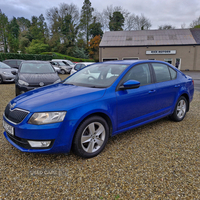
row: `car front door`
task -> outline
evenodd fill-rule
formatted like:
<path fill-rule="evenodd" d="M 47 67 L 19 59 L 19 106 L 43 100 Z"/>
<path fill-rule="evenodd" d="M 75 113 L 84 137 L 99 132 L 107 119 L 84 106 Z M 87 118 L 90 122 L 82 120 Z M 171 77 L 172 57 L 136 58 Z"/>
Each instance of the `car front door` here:
<path fill-rule="evenodd" d="M 140 82 L 140 86 L 139 88 L 131 89 L 125 89 L 116 91 L 117 100 L 118 124 L 118 130 L 125 129 L 125 128 L 139 124 L 150 119 L 155 111 L 156 103 L 155 95 L 156 95 L 155 85 L 152 81 L 152 77 L 149 66 L 146 62 L 145 64 L 140 64 L 135 66 L 129 70 L 122 80 L 122 81 L 123 82 L 119 84 L 121 85 L 125 82 L 129 80 L 136 80 Z"/>

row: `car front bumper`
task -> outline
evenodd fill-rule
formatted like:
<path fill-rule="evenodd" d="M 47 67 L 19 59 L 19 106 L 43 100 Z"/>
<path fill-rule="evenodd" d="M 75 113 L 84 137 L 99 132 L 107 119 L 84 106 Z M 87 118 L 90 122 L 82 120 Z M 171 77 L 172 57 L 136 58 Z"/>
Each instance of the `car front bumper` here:
<path fill-rule="evenodd" d="M 76 122 L 77 121 L 65 121 L 58 123 L 49 124 L 43 125 L 35 125 L 29 124 L 24 120 L 22 123 L 18 124 L 14 124 L 9 121 L 5 116 L 3 116 L 3 120 L 8 124 L 13 127 L 14 131 L 14 135 L 11 134 L 6 131 L 4 131 L 4 135 L 8 142 L 18 149 L 23 152 L 42 153 L 68 153 L 70 150 L 73 137 L 73 128 Z M 45 147 L 31 147 L 30 143 L 29 142 L 32 141 L 49 141 L 51 142 L 49 146 L 44 148 Z M 30 118 L 30 114 L 25 118 Z"/>
<path fill-rule="evenodd" d="M 14 82 L 15 78 L 15 75 L 6 75 L 2 74 L 1 77 L 2 75 L 3 82 Z"/>

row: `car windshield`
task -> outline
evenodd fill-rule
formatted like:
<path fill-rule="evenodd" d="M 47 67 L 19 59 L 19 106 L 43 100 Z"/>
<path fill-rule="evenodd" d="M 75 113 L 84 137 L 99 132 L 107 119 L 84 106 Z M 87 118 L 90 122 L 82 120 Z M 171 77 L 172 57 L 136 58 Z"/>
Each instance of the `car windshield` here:
<path fill-rule="evenodd" d="M 62 62 L 66 64 L 69 65 L 67 64 L 72 65 L 76 65 L 74 63 L 68 60 L 67 62 L 65 61 Z"/>
<path fill-rule="evenodd" d="M 55 72 L 52 66 L 48 63 L 24 63 L 26 62 L 22 63 L 20 70 L 20 73 L 33 74 L 42 74 L 51 73 L 55 73 Z"/>
<path fill-rule="evenodd" d="M 114 83 L 114 82 L 119 76 L 128 66 L 129 65 L 113 64 L 108 64 L 102 63 L 104 64 L 95 64 L 82 69 L 68 78 L 64 81 L 64 84 L 70 84 L 80 86 L 89 87 L 100 88 L 104 88 L 108 87 Z"/>
<path fill-rule="evenodd" d="M 11 67 L 4 63 L 0 62 L 0 69 L 10 69 Z"/>

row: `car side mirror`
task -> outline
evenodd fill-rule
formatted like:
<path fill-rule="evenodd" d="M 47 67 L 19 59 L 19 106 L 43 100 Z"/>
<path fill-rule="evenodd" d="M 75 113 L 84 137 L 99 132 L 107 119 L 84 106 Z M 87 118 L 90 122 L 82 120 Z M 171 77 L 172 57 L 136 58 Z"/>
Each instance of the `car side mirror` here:
<path fill-rule="evenodd" d="M 124 84 L 120 86 L 119 89 L 124 90 L 129 89 L 133 89 L 141 87 L 140 86 L 140 82 L 135 80 L 130 80 L 126 81 L 125 83 L 122 83 Z"/>

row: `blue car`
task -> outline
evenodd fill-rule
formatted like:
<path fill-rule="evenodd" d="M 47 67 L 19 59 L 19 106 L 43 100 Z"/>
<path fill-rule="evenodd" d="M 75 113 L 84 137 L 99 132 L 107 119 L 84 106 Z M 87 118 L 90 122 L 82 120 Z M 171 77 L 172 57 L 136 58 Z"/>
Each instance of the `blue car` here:
<path fill-rule="evenodd" d="M 4 134 L 6 139 L 14 146 L 18 149 L 24 152 L 45 153 L 68 153 L 72 149 L 74 153 L 82 157 L 89 158 L 96 156 L 104 149 L 109 137 L 162 118 L 168 116 L 173 120 L 178 122 L 184 119 L 185 115 L 189 111 L 190 103 L 193 99 L 194 85 L 192 78 L 186 75 L 168 63 L 160 61 L 149 60 L 139 61 L 112 61 L 100 63 L 96 63 L 81 70 L 59 83 L 33 90 L 18 96 L 9 102 L 5 110 L 3 117 L 3 126 L 5 130 Z"/>

